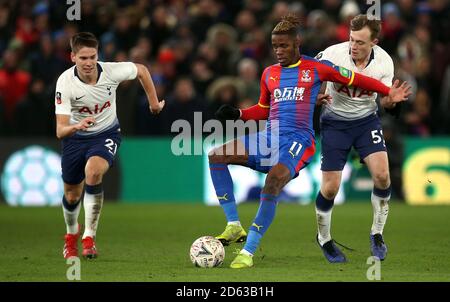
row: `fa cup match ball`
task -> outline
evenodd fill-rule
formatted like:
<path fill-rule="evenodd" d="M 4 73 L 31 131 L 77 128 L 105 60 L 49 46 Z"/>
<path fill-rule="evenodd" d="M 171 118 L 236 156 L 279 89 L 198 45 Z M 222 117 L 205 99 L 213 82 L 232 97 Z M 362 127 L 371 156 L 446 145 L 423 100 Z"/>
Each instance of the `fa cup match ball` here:
<path fill-rule="evenodd" d="M 190 257 L 193 264 L 198 267 L 209 268 L 220 266 L 222 264 L 225 257 L 225 250 L 222 244 L 219 240 L 214 237 L 210 236 L 202 236 L 194 241 L 190 249 Z"/>

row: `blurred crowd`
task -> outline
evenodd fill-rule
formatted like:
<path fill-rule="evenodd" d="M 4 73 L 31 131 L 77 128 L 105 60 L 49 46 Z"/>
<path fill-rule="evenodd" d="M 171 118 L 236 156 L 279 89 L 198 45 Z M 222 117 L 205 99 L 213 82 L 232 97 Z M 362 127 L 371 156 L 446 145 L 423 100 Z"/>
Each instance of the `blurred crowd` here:
<path fill-rule="evenodd" d="M 221 0 L 81 0 L 81 21 L 67 21 L 66 12 L 70 5 L 60 0 L 0 0 L 0 136 L 55 136 L 54 106 L 55 83 L 60 73 L 71 66 L 69 39 L 77 31 L 91 31 L 100 40 L 99 61 L 131 61 L 148 66 L 160 98 L 166 100 L 166 107 L 160 116 L 150 116 L 145 95 L 137 80 L 122 83 L 117 92 L 117 109 L 123 132 L 126 136 L 141 135 L 170 135 L 172 122 L 179 119 L 193 121 L 195 111 L 202 111 L 204 120 L 211 118 L 218 107 L 226 103 L 244 108 L 256 103 L 259 96 L 259 78 L 264 67 L 275 63 L 270 44 L 270 32 L 283 15 L 292 12 L 299 14 L 303 20 L 301 53 L 313 56 L 330 45 L 348 40 L 350 20 L 356 15 L 367 11 L 366 1 L 340 0 L 307 0 L 303 1 Z M 404 106 L 399 119 L 394 119 L 381 112 L 387 138 L 400 134 L 425 137 L 431 135 L 450 134 L 450 125 L 446 115 L 450 110 L 450 5 L 448 0 L 405 0 L 385 1 L 381 0 L 382 34 L 379 44 L 394 58 L 396 78 L 412 83 L 414 94 Z"/>

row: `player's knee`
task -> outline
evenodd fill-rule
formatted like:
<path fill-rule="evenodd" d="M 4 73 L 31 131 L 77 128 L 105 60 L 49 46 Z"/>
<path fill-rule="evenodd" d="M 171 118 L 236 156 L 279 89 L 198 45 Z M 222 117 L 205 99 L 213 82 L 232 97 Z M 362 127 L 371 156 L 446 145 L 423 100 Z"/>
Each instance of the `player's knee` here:
<path fill-rule="evenodd" d="M 322 194 L 325 198 L 330 200 L 335 198 L 339 190 L 340 185 L 339 182 L 334 181 L 330 181 L 330 182 L 325 183 L 322 185 L 321 192 Z"/>
<path fill-rule="evenodd" d="M 217 154 L 217 149 L 213 149 L 208 153 L 208 157 L 209 163 L 222 163 L 223 159 L 223 156 Z"/>
<path fill-rule="evenodd" d="M 208 154 L 209 163 L 213 163 L 211 164 L 217 163 L 221 163 L 226 164 L 230 163 L 231 157 L 231 156 L 224 154 L 222 148 L 216 148 L 211 151 Z"/>
<path fill-rule="evenodd" d="M 78 202 L 80 200 L 81 196 L 81 192 L 69 191 L 67 192 L 64 193 L 64 194 L 66 201 L 70 204 L 74 204 Z"/>
<path fill-rule="evenodd" d="M 374 174 L 373 177 L 374 184 L 377 188 L 384 189 L 388 188 L 390 184 L 390 178 L 389 173 L 386 169 L 386 171 L 381 171 Z"/>
<path fill-rule="evenodd" d="M 90 185 L 94 185 L 99 183 L 102 181 L 103 173 L 100 169 L 89 169 L 85 171 L 86 177 L 86 183 Z"/>

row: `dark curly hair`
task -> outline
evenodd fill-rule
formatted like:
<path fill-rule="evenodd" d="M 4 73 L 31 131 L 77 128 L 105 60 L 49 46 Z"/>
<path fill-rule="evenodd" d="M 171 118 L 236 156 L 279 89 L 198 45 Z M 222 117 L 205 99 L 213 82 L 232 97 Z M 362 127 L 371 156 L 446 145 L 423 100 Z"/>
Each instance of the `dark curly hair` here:
<path fill-rule="evenodd" d="M 272 34 L 287 34 L 295 37 L 297 35 L 300 28 L 301 22 L 300 18 L 295 14 L 291 13 L 282 17 L 281 21 L 276 25 L 272 32 Z"/>

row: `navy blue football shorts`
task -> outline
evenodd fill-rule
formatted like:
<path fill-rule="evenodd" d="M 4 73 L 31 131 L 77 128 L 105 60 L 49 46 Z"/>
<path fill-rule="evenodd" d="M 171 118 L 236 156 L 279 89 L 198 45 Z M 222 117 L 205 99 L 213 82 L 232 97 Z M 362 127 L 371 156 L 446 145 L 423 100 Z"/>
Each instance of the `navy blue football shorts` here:
<path fill-rule="evenodd" d="M 119 127 L 115 127 L 111 129 L 93 136 L 83 136 L 75 134 L 75 135 L 62 139 L 62 158 L 61 162 L 62 170 L 62 178 L 65 183 L 73 185 L 81 183 L 85 177 L 85 167 L 89 158 L 93 156 L 98 156 L 104 158 L 112 168 L 114 159 L 121 142 L 121 136 Z"/>
<path fill-rule="evenodd" d="M 300 170 L 307 166 L 312 160 L 315 149 L 315 142 L 313 137 L 306 139 L 305 136 L 295 134 L 295 132 L 285 133 L 280 133 L 279 137 L 273 137 L 265 130 L 241 137 L 240 140 L 244 143 L 245 148 L 249 155 L 247 166 L 252 169 L 264 173 L 268 173 L 273 166 L 280 163 L 286 166 L 289 170 L 292 178 L 297 177 Z"/>
<path fill-rule="evenodd" d="M 342 171 L 345 165 L 349 153 L 353 146 L 358 153 L 362 163 L 364 158 L 373 153 L 381 151 L 386 151 L 386 148 L 381 125 L 379 118 L 375 114 L 364 118 L 352 121 L 324 120 L 321 121 L 321 171 Z"/>

